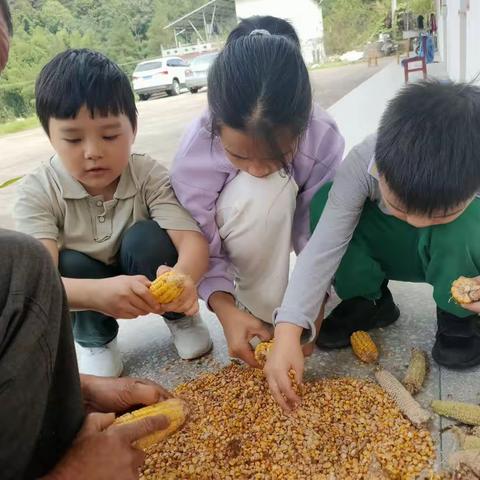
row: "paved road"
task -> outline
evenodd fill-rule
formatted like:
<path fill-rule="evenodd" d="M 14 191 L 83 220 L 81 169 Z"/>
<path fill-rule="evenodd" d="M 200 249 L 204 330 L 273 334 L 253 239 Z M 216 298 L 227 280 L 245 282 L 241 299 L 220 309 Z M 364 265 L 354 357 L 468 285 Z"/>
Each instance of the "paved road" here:
<path fill-rule="evenodd" d="M 147 152 L 163 164 L 169 165 L 172 159 L 186 125 L 206 108 L 206 89 L 195 95 L 185 93 L 177 97 L 161 97 L 138 103 L 139 119 L 139 132 L 134 149 L 139 152 Z M 38 128 L 11 135 L 0 137 L 0 183 L 10 178 L 28 173 L 51 155 L 53 151 L 42 129 Z M 311 76 L 315 100 L 324 108 L 328 108 L 351 90 L 377 72 L 379 68 L 369 68 L 364 64 L 355 64 L 346 66 L 312 71 Z M 14 188 L 9 188 L 0 192 L 0 227 L 12 227 L 10 210 L 13 202 Z M 382 66 L 392 59 L 383 59 Z"/>

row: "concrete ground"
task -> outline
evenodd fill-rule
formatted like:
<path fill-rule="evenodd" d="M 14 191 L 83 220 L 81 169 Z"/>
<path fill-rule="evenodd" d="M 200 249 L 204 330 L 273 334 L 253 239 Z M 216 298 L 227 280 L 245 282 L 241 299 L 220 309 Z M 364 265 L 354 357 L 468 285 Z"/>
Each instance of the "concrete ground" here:
<path fill-rule="evenodd" d="M 346 138 L 347 147 L 352 146 L 375 129 L 386 103 L 402 85 L 403 74 L 397 63 L 389 63 L 378 70 L 361 65 L 311 72 L 317 100 L 333 115 Z M 216 317 L 202 305 L 202 314 L 208 324 L 214 343 L 213 351 L 202 359 L 189 362 L 178 359 L 170 339 L 168 330 L 161 318 L 151 315 L 134 320 L 120 320 L 119 343 L 125 359 L 125 374 L 151 378 L 171 388 L 206 371 L 215 370 L 228 363 L 229 359 L 222 330 Z M 433 344 L 436 327 L 435 310 L 430 287 L 426 285 L 392 282 L 391 289 L 401 311 L 401 317 L 394 325 L 371 334 L 380 347 L 380 363 L 399 377 L 403 375 L 413 346 L 423 348 L 429 353 Z M 184 94 L 177 98 L 162 98 L 139 104 L 140 118 L 138 147 L 153 154 L 168 165 L 186 122 L 197 115 L 205 106 L 205 92 L 197 95 Z M 433 364 L 424 389 L 417 397 L 424 407 L 433 399 L 454 399 L 480 403 L 480 368 L 459 372 L 449 371 Z M 39 131 L 29 131 L 0 139 L 1 164 L 0 181 L 29 171 L 48 155 L 49 145 Z M 362 364 L 354 357 L 350 349 L 326 352 L 317 350 L 307 362 L 305 379 L 345 375 L 372 378 L 373 367 Z M 436 418 L 432 423 L 432 431 L 437 441 L 440 462 L 453 447 L 452 434 L 439 432 L 450 422 Z M 9 210 L 13 196 L 11 191 L 0 193 L 0 226 L 11 226 Z M 439 77 L 445 76 L 441 64 L 428 66 L 430 74 Z"/>

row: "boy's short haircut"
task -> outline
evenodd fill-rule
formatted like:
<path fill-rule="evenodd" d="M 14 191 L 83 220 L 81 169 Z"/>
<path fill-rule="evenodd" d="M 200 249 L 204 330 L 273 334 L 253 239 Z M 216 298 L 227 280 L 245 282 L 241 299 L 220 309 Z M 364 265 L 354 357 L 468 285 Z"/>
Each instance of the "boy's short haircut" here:
<path fill-rule="evenodd" d="M 375 160 L 378 170 L 390 189 L 408 212 L 429 216 L 436 212 L 444 213 L 467 201 L 480 191 L 480 88 L 473 85 L 433 80 L 408 85 L 391 101 L 382 118 L 378 132 L 375 155 Z"/>
<path fill-rule="evenodd" d="M 3 17 L 6 23 L 7 29 L 10 36 L 14 35 L 13 34 L 13 26 L 10 8 L 9 7 L 8 0 L 0 0 L 0 13 Z"/>
<path fill-rule="evenodd" d="M 129 81 L 126 75 L 119 66 L 102 54 L 88 49 L 71 49 L 57 55 L 43 67 L 36 82 L 35 90 L 37 115 L 47 135 L 49 134 L 49 122 L 50 118 L 64 119 L 75 118 L 82 106 L 86 106 L 92 115 L 106 116 L 110 114 L 115 115 L 125 114 L 128 118 L 133 129 L 136 130 L 137 122 L 137 112 L 134 95 Z"/>

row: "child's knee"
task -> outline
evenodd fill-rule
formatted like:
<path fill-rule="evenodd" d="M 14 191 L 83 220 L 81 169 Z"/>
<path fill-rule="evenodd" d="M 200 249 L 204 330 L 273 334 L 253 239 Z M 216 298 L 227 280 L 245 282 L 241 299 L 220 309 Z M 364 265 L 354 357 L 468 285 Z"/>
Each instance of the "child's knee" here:
<path fill-rule="evenodd" d="M 148 267 L 149 272 L 152 268 L 156 269 L 159 265 L 164 264 L 172 266 L 176 263 L 178 256 L 177 251 L 173 243 L 166 230 L 160 227 L 158 223 L 152 220 L 147 220 L 138 222 L 128 229 L 122 240 L 120 251 L 120 261 L 122 265 L 127 265 L 133 262 L 138 265 Z"/>

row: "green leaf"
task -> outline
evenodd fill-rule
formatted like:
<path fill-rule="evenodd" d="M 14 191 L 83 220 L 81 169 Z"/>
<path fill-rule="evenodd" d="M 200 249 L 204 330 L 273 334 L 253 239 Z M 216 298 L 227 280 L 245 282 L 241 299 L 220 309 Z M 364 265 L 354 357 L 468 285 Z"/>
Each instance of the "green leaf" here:
<path fill-rule="evenodd" d="M 15 183 L 20 180 L 24 176 L 19 176 L 8 180 L 1 184 L 0 185 L 0 189 L 6 188 L 7 187 Z"/>

